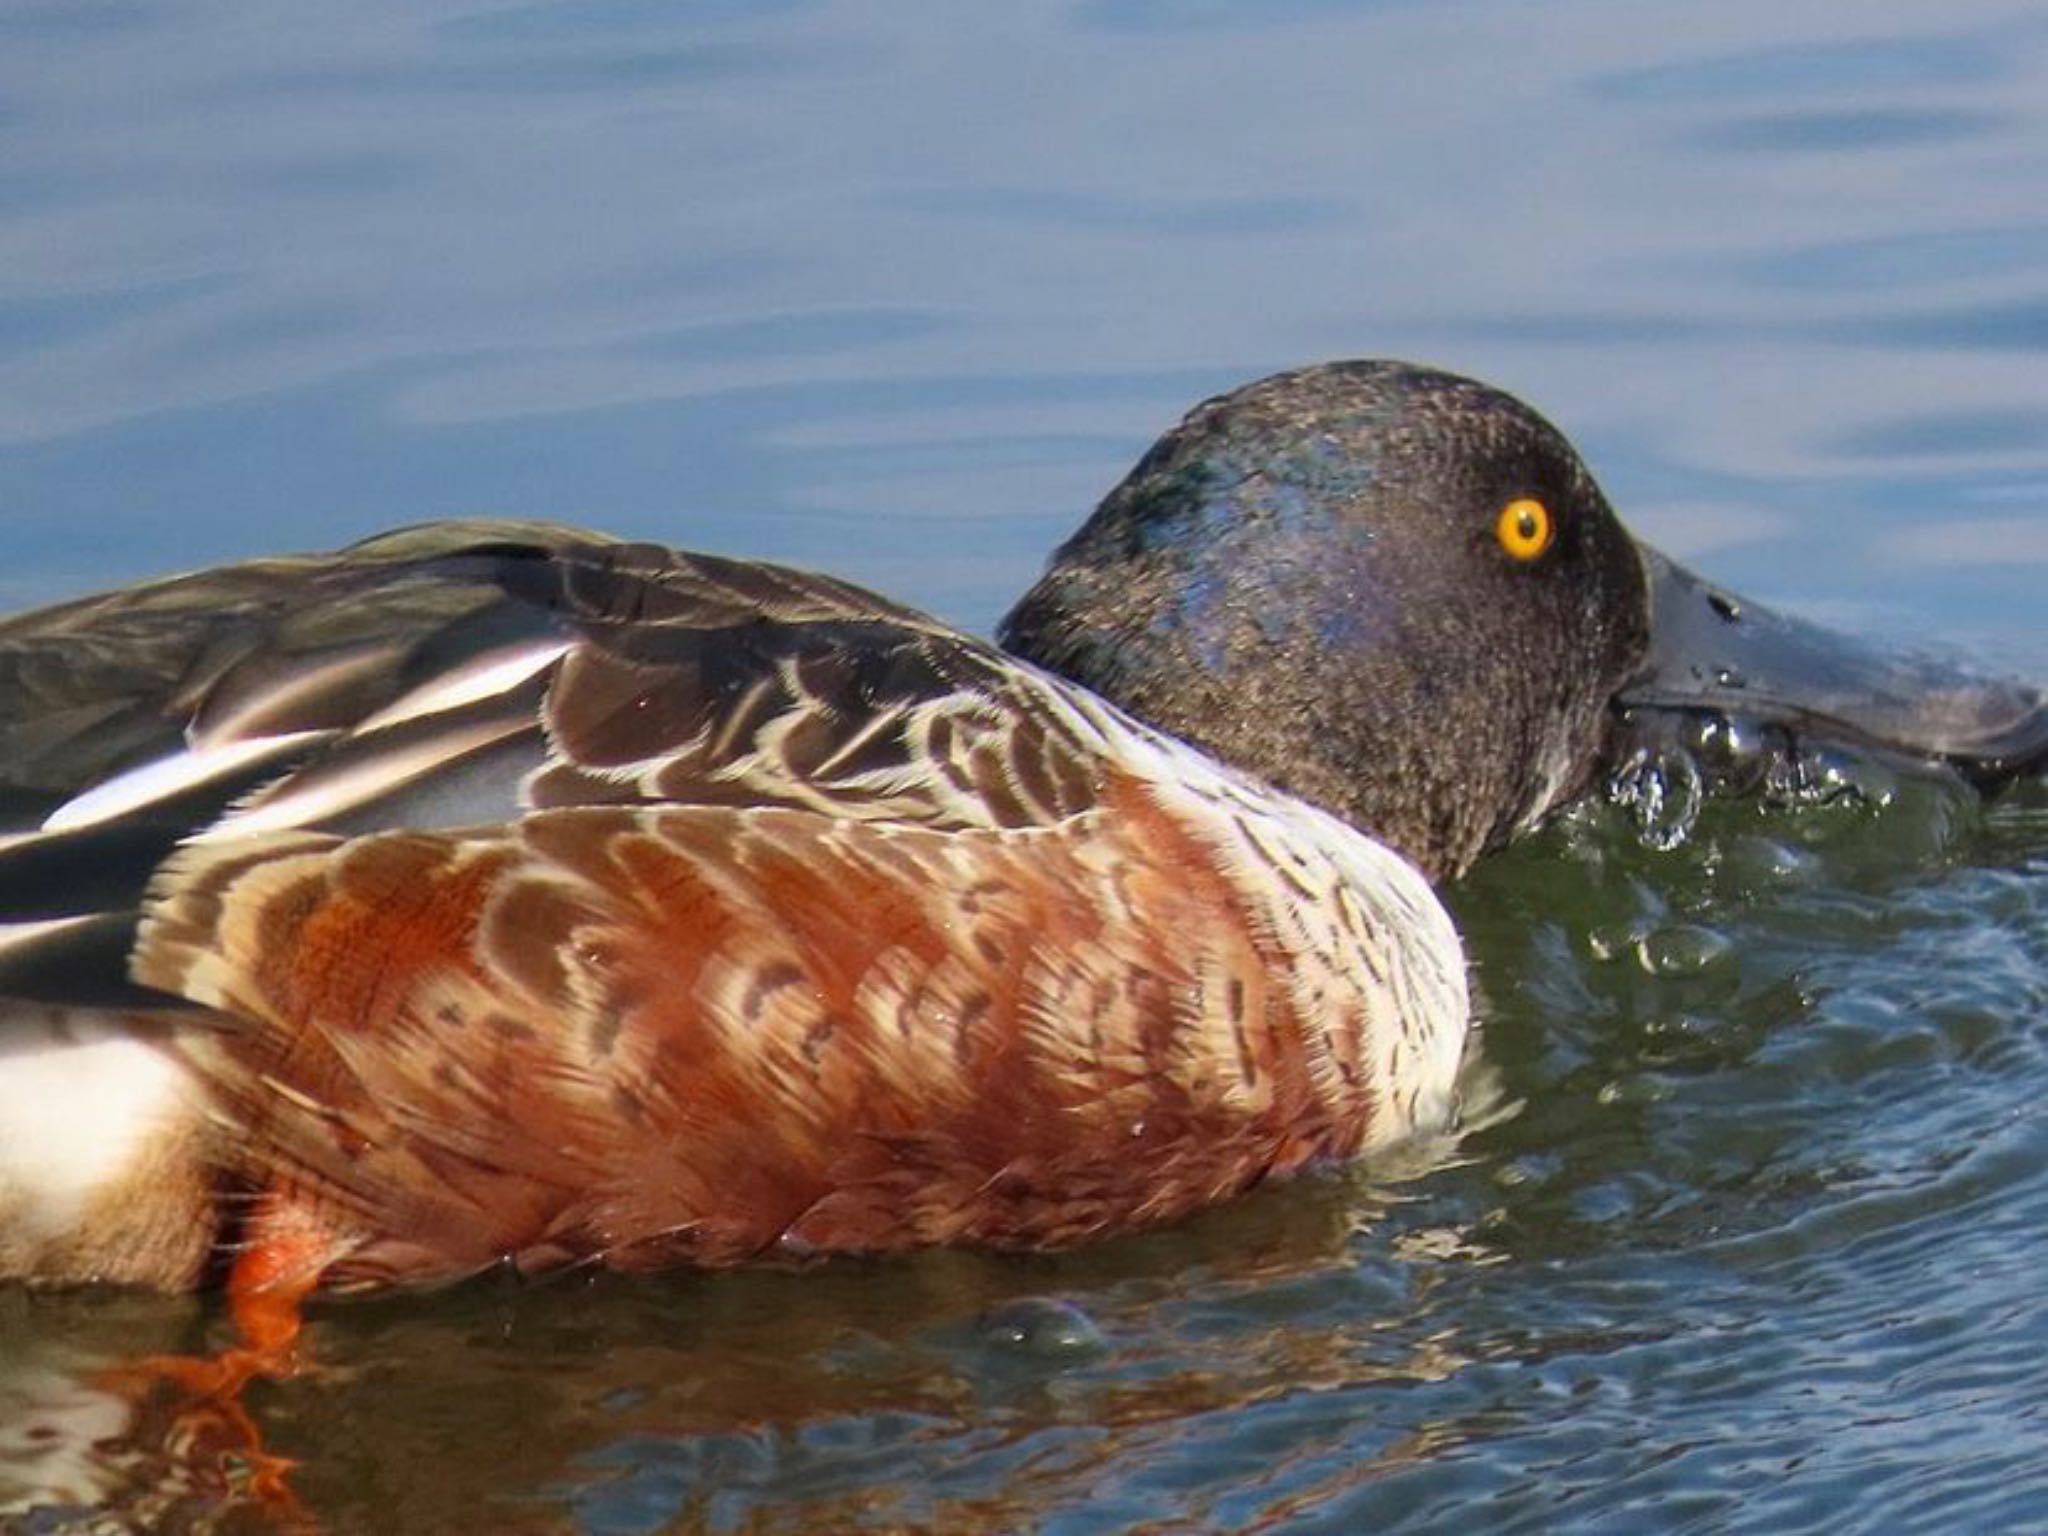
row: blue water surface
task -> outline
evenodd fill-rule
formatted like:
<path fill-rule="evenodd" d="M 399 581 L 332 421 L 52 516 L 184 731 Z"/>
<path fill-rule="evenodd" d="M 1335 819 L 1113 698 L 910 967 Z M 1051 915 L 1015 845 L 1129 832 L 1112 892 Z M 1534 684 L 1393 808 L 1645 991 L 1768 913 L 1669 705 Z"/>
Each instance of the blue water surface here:
<path fill-rule="evenodd" d="M 2048 672 L 2048 11 L 1990 0 L 1626 5 L 1617 0 L 1020 0 L 1000 7 L 739 0 L 9 0 L 0 22 L 0 597 L 14 607 L 141 576 L 451 515 L 525 515 L 830 569 L 985 629 L 1142 447 L 1197 398 L 1272 369 L 1333 356 L 1399 354 L 1479 374 L 1522 393 L 1571 432 L 1636 530 L 1740 590 L 1868 631 L 1944 642 L 2011 672 Z M 953 1255 L 811 1273 L 506 1284 L 321 1309 L 308 1376 L 252 1394 L 254 1420 L 317 1520 L 337 1531 L 1715 1531 L 2048 1528 L 2048 800 L 2036 786 L 1993 805 L 1910 784 L 1886 806 L 1717 811 L 1676 851 L 1648 850 L 1614 814 L 1587 811 L 1485 867 L 1453 894 L 1486 1001 L 1492 1123 L 1443 1164 L 1269 1192 L 1176 1230 L 1037 1261 Z M 0 1528 L 257 1521 L 259 1512 L 181 1481 L 178 1462 L 95 1383 L 104 1362 L 217 1337 L 218 1317 L 185 1301 L 0 1293 Z M 1004 1324 L 1020 1304 L 1076 1320 L 1064 1344 Z"/>

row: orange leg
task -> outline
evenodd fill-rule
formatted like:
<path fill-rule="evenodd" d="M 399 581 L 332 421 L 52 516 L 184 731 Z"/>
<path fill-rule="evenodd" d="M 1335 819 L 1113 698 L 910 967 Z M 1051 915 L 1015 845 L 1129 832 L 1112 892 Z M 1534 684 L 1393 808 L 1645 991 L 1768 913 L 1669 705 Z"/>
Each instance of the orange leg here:
<path fill-rule="evenodd" d="M 275 1191 L 263 1201 L 244 1229 L 244 1246 L 229 1271 L 225 1287 L 229 1315 L 237 1334 L 237 1342 L 213 1357 L 157 1356 L 139 1364 L 157 1379 L 175 1382 L 195 1397 L 231 1397 L 253 1378 L 287 1378 L 296 1367 L 295 1345 L 302 1328 L 301 1308 L 336 1253 L 336 1241 L 325 1225 Z"/>
<path fill-rule="evenodd" d="M 308 1518 L 287 1484 L 292 1461 L 265 1451 L 260 1430 L 241 1400 L 242 1390 L 255 1378 L 288 1378 L 297 1367 L 296 1344 L 302 1328 L 301 1308 L 338 1252 L 335 1236 L 314 1217 L 279 1190 L 264 1198 L 244 1230 L 245 1246 L 230 1269 L 225 1288 L 237 1341 L 214 1356 L 150 1356 L 108 1372 L 109 1382 L 131 1391 L 138 1406 L 168 1385 L 176 1397 L 163 1443 L 182 1461 L 204 1460 L 223 1473 L 223 1479 L 289 1529 L 304 1529 Z"/>
<path fill-rule="evenodd" d="M 250 1374 L 289 1375 L 294 1363 L 294 1348 L 302 1327 L 301 1306 L 318 1287 L 320 1278 L 337 1253 L 334 1234 L 305 1208 L 275 1194 L 267 1198 L 249 1226 L 246 1245 L 232 1267 L 226 1285 L 230 1316 L 242 1341 L 239 1353 L 250 1359 Z"/>

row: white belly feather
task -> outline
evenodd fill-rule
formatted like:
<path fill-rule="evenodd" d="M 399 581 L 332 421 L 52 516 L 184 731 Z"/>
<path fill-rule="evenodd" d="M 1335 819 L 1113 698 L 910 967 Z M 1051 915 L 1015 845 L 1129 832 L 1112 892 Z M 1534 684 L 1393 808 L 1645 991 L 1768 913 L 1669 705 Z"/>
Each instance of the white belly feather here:
<path fill-rule="evenodd" d="M 192 1122 L 196 1101 L 188 1071 L 162 1050 L 136 1035 L 119 1021 L 60 1009 L 17 1006 L 0 1014 L 0 1272 L 50 1241 L 63 1242 L 85 1222 L 94 1203 L 137 1175 L 141 1164 L 172 1132 Z"/>

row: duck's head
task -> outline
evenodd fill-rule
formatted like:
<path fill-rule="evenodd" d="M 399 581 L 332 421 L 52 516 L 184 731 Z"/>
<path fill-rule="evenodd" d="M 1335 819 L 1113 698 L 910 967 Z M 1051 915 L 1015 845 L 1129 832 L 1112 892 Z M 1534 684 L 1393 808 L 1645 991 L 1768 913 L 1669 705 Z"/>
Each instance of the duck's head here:
<path fill-rule="evenodd" d="M 1619 752 L 1658 733 L 1654 722 L 1738 709 L 1747 729 L 1761 724 L 1955 766 L 1982 782 L 2037 768 L 2048 755 L 2048 707 L 2037 690 L 1896 665 L 1727 596 L 1631 538 L 1565 436 L 1517 399 L 1470 379 L 1391 361 L 1329 363 L 1264 379 L 1197 407 L 1114 489 L 1002 624 L 1003 643 L 1156 724 L 1375 833 L 1433 877 L 1448 877 L 1581 792 Z"/>

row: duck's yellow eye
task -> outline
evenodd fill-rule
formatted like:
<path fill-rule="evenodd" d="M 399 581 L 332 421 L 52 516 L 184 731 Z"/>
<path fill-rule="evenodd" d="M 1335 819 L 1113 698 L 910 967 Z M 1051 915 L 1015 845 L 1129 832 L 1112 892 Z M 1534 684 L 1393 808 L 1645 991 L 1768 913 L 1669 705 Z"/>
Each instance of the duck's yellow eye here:
<path fill-rule="evenodd" d="M 1535 498 L 1518 498 L 1505 505 L 1498 517 L 1495 530 L 1500 547 L 1513 559 L 1524 562 L 1535 560 L 1550 547 L 1555 537 L 1555 525 L 1546 506 Z"/>

